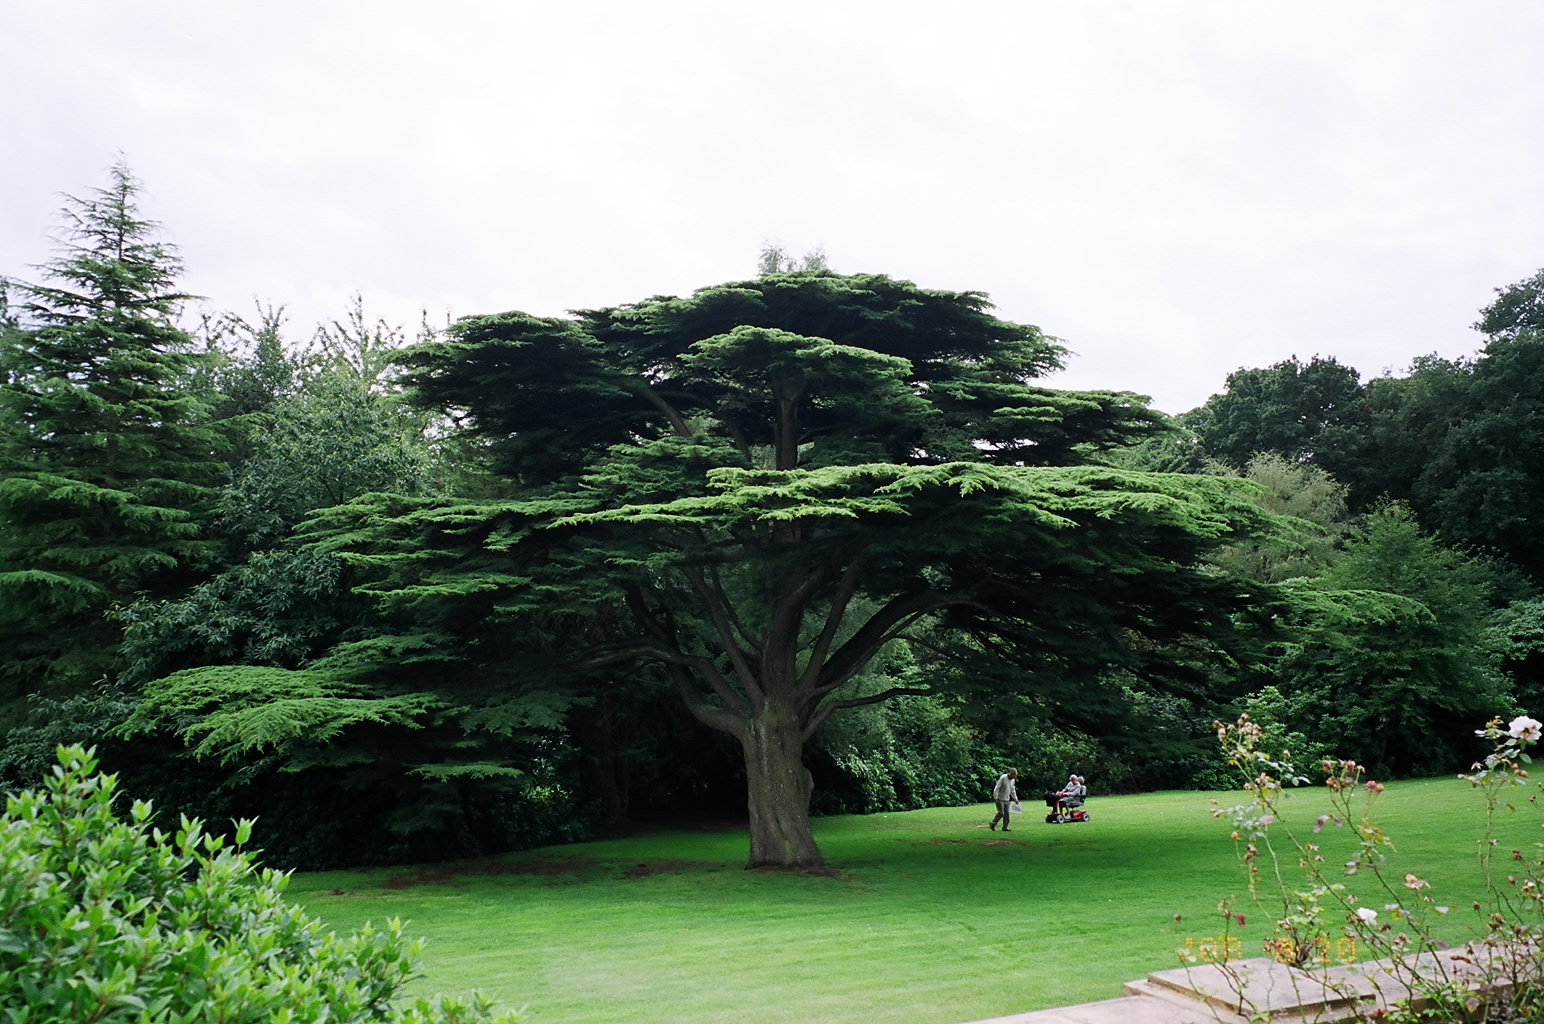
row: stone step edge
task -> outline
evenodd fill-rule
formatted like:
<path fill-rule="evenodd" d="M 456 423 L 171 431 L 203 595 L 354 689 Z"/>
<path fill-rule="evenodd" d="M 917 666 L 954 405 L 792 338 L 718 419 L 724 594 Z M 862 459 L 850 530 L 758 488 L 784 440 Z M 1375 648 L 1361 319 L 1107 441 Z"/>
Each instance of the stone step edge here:
<path fill-rule="evenodd" d="M 1373 994 L 1365 987 L 1356 985 L 1351 979 L 1356 975 L 1341 968 L 1332 968 L 1329 972 L 1304 971 L 1288 967 L 1268 958 L 1255 958 L 1220 964 L 1215 963 L 1155 972 L 1124 987 L 1129 994 L 1137 984 L 1148 995 L 1202 1004 L 1236 1013 L 1240 1012 L 1240 989 L 1247 988 L 1251 981 L 1265 982 L 1265 991 L 1256 999 L 1270 1019 L 1285 1019 L 1310 1013 L 1328 1020 L 1352 1016 L 1358 1006 L 1367 1002 Z M 1277 984 L 1292 994 L 1293 1002 L 1270 1007 L 1271 995 Z M 1349 982 L 1346 988 L 1339 987 L 1341 982 Z"/>
<path fill-rule="evenodd" d="M 1244 1018 L 1192 1002 L 1188 1005 L 1173 1000 L 1143 996 L 1127 996 L 1114 999 L 1027 1012 L 977 1021 L 971 1024 L 1249 1024 Z"/>
<path fill-rule="evenodd" d="M 973 1024 L 1251 1024 L 1262 1019 L 1274 1024 L 1333 1024 L 1354 1019 L 1358 1012 L 1410 998 L 1411 989 L 1398 975 L 1440 973 L 1461 981 L 1469 973 L 1477 995 L 1486 1000 L 1507 997 L 1511 982 L 1496 977 L 1496 967 L 1538 961 L 1539 947 L 1528 942 L 1471 945 L 1416 955 L 1395 968 L 1389 960 L 1370 961 L 1333 967 L 1324 972 L 1291 970 L 1271 959 L 1259 958 L 1161 971 L 1124 984 L 1121 998 L 1028 1012 L 978 1021 Z M 1266 980 L 1290 970 L 1304 977 L 1293 980 L 1293 987 L 1308 981 L 1307 988 L 1318 987 L 1327 998 L 1254 1009 L 1249 1017 L 1239 1012 L 1237 995 L 1228 998 L 1213 984 L 1211 997 L 1197 989 L 1224 976 L 1230 986 L 1241 975 Z M 1345 989 L 1331 989 L 1322 982 L 1312 982 L 1315 975 Z M 1417 996 L 1414 1005 L 1417 1010 L 1428 1004 Z M 1476 959 L 1489 961 L 1482 970 Z M 1191 979 L 1190 988 L 1179 978 Z M 1196 979 L 1194 974 L 1213 975 Z"/>
<path fill-rule="evenodd" d="M 1464 985 L 1466 975 L 1477 994 L 1488 1000 L 1509 997 L 1512 986 L 1506 961 L 1538 957 L 1538 947 L 1528 942 L 1466 944 L 1439 951 L 1427 951 L 1400 960 L 1398 968 L 1392 959 L 1345 964 L 1319 971 L 1288 968 L 1265 957 L 1154 972 L 1122 986 L 1126 995 L 1162 999 L 1240 1014 L 1239 997 L 1232 989 L 1258 973 L 1262 977 L 1285 971 L 1291 975 L 1294 993 L 1306 992 L 1309 998 L 1290 1004 L 1262 1008 L 1266 1019 L 1285 1022 L 1296 1019 L 1332 1021 L 1348 1019 L 1371 1006 L 1388 1007 L 1408 999 L 1417 1011 L 1429 1007 L 1429 1000 L 1412 991 L 1412 982 L 1419 977 L 1445 977 Z M 1206 984 L 1232 973 L 1225 994 Z M 1212 977 L 1195 978 L 1198 973 Z"/>
<path fill-rule="evenodd" d="M 1124 983 L 1123 990 L 1127 997 L 1138 998 L 1155 1003 L 1167 1004 L 1192 1011 L 1196 1016 L 1187 1019 L 1206 1024 L 1245 1024 L 1259 1018 L 1242 1015 L 1233 1007 L 1217 1001 L 1207 999 L 1195 993 L 1178 991 L 1168 986 L 1153 984 L 1144 979 Z M 1330 1008 L 1321 1005 L 1285 1008 L 1264 1011 L 1266 1019 L 1276 1024 L 1338 1024 L 1355 1019 L 1360 1006 L 1354 1004 Z M 1140 1024 L 1144 1018 L 1138 1015 L 1133 1017 L 1111 1018 L 1111 1024 Z"/>

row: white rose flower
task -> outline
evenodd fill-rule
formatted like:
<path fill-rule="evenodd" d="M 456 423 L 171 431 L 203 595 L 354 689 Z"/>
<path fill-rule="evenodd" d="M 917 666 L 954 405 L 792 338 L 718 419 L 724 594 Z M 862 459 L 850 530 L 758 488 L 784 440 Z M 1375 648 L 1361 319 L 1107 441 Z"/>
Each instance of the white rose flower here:
<path fill-rule="evenodd" d="M 1377 912 L 1369 908 L 1363 907 L 1356 910 L 1356 916 L 1364 923 L 1369 924 L 1374 923 L 1377 917 Z"/>
<path fill-rule="evenodd" d="M 1508 736 L 1529 742 L 1537 742 L 1544 733 L 1544 723 L 1529 716 L 1524 715 L 1514 718 L 1508 725 Z"/>

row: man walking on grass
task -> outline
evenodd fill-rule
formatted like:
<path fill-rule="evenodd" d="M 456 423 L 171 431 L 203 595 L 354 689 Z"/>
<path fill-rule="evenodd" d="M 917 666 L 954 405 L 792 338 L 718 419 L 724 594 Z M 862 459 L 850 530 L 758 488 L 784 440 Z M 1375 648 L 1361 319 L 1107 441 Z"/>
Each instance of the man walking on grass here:
<path fill-rule="evenodd" d="M 993 791 L 993 799 L 996 805 L 996 814 L 989 824 L 989 829 L 995 831 L 999 820 L 1001 820 L 1004 832 L 1009 831 L 1011 822 L 1010 805 L 1018 800 L 1016 788 L 1017 769 L 1011 769 L 999 777 Z"/>

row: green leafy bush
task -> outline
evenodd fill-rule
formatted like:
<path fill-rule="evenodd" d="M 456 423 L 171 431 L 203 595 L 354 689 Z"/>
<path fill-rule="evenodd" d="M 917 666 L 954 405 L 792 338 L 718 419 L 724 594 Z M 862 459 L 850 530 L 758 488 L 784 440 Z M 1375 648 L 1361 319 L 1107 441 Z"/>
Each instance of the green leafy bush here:
<path fill-rule="evenodd" d="M 949 709 L 935 697 L 903 696 L 879 705 L 849 710 L 829 724 L 819 737 L 810 760 L 816 779 L 812 809 L 817 813 L 868 813 L 909 810 L 932 806 L 957 806 L 981 800 L 982 747 L 967 727 L 952 720 Z"/>
<path fill-rule="evenodd" d="M 13 1024 L 164 1024 L 267 1024 L 394 1022 L 402 1024 L 468 1024 L 515 1019 L 495 1016 L 487 1000 L 439 998 L 398 1003 L 402 987 L 417 976 L 418 943 L 404 941 L 400 921 L 341 938 L 283 899 L 287 875 L 257 867 L 254 854 L 243 849 L 251 833 L 251 821 L 238 823 L 233 844 L 185 817 L 174 835 L 150 826 L 151 805 L 136 800 L 124 821 L 113 810 L 117 777 L 95 773 L 95 754 L 77 746 L 58 749 L 59 764 L 42 788 L 9 796 L 0 825 L 0 1017 Z"/>

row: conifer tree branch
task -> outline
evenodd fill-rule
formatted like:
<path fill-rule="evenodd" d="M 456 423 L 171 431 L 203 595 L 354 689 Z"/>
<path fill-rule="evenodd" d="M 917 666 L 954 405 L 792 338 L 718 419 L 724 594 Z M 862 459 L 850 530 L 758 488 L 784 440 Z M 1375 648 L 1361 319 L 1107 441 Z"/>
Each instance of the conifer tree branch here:
<path fill-rule="evenodd" d="M 863 565 L 863 554 L 854 556 L 844 570 L 833 595 L 825 624 L 810 653 L 807 665 L 800 681 L 800 690 L 808 690 L 817 684 L 822 670 L 857 587 Z"/>
<path fill-rule="evenodd" d="M 727 410 L 721 408 L 718 412 L 719 423 L 722 423 L 732 442 L 741 455 L 749 462 L 752 457 L 751 446 L 740 425 Z"/>
<path fill-rule="evenodd" d="M 913 624 L 932 610 L 916 612 L 898 623 L 879 637 L 860 658 L 845 666 L 839 674 L 822 676 L 826 680 L 823 684 L 807 691 L 801 705 L 809 710 L 817 707 L 824 698 L 848 683 L 867 666 L 868 662 L 889 643 L 904 636 Z"/>
<path fill-rule="evenodd" d="M 629 389 L 660 411 L 666 418 L 677 435 L 683 438 L 692 437 L 692 431 L 680 413 L 651 386 L 641 381 L 635 380 L 628 384 Z"/>
<path fill-rule="evenodd" d="M 884 645 L 899 636 L 920 617 L 944 607 L 961 603 L 960 599 L 952 595 L 928 590 L 896 597 L 872 617 L 828 659 L 821 673 L 822 683 L 805 698 L 816 701 L 851 679 Z"/>
<path fill-rule="evenodd" d="M 796 585 L 791 586 L 772 612 L 766 643 L 767 653 L 780 651 L 791 657 L 802 625 L 805 611 L 809 603 L 827 581 L 839 560 L 837 555 L 833 554 L 824 561 L 819 569 L 810 570 Z M 791 661 L 788 667 L 791 672 Z"/>
<path fill-rule="evenodd" d="M 642 660 L 653 660 L 663 663 L 669 672 L 679 668 L 689 669 L 688 677 L 694 674 L 711 688 L 723 703 L 723 711 L 743 719 L 752 713 L 744 698 L 735 693 L 711 659 L 701 656 L 687 654 L 671 646 L 645 640 L 595 646 L 586 653 L 575 658 L 572 664 L 576 671 L 585 672 L 627 664 Z"/>
<path fill-rule="evenodd" d="M 591 664 L 590 659 L 597 655 L 605 659 L 605 665 L 621 664 L 631 659 L 648 658 L 664 663 L 667 668 L 685 666 L 694 670 L 719 698 L 730 712 L 745 717 L 751 713 L 745 697 L 736 693 L 711 659 L 686 654 L 679 649 L 672 631 L 649 612 L 644 595 L 636 588 L 631 588 L 627 596 L 627 603 L 635 619 L 652 639 L 592 648 L 584 667 L 603 667 L 598 664 Z"/>
<path fill-rule="evenodd" d="M 892 687 L 878 693 L 864 697 L 831 702 L 826 704 L 815 714 L 804 728 L 802 735 L 806 741 L 815 734 L 830 718 L 836 711 L 885 702 L 899 696 L 929 696 L 933 690 L 923 687 Z"/>
<path fill-rule="evenodd" d="M 746 627 L 733 602 L 729 599 L 722 582 L 719 566 L 715 564 L 711 567 L 712 585 L 715 592 L 720 596 L 725 613 L 729 618 L 742 644 L 750 648 L 750 654 L 754 657 L 760 658 L 760 640 Z"/>
<path fill-rule="evenodd" d="M 680 665 L 667 665 L 667 670 L 680 696 L 690 713 L 705 725 L 738 738 L 743 736 L 747 716 L 730 708 L 715 706 L 704 700 L 699 689 L 693 685 L 692 674 Z"/>
<path fill-rule="evenodd" d="M 765 698 L 763 690 L 757 683 L 754 670 L 734 635 L 734 629 L 725 610 L 724 594 L 708 584 L 701 571 L 695 568 L 686 568 L 683 573 L 698 596 L 717 634 L 720 646 L 728 657 L 753 709 L 759 708 Z"/>

